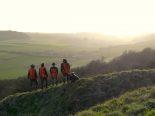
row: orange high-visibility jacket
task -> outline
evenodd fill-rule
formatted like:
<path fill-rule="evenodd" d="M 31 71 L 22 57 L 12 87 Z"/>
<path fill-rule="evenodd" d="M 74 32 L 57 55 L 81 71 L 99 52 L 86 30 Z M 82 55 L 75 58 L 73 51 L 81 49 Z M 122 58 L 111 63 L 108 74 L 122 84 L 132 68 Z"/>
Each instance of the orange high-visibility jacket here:
<path fill-rule="evenodd" d="M 47 73 L 46 68 L 44 67 L 40 67 L 39 70 L 39 76 L 42 78 L 46 78 L 48 76 Z"/>
<path fill-rule="evenodd" d="M 36 79 L 37 77 L 37 73 L 35 69 L 34 68 L 30 68 L 28 72 L 28 78 L 32 79 Z"/>
<path fill-rule="evenodd" d="M 61 66 L 61 71 L 64 76 L 67 76 L 70 72 L 70 67 L 69 63 L 62 63 Z"/>
<path fill-rule="evenodd" d="M 58 68 L 56 67 L 51 67 L 50 69 L 50 73 L 52 78 L 56 78 L 58 74 Z"/>

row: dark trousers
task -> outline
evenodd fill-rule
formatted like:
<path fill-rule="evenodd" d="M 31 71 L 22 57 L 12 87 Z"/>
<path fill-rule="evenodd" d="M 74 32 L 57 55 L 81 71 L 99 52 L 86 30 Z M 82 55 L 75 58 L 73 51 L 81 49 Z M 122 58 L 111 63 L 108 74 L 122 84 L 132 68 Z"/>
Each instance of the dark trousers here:
<path fill-rule="evenodd" d="M 47 89 L 47 78 L 41 78 L 41 87 L 43 90 L 44 84 L 45 81 L 45 86 Z"/>
<path fill-rule="evenodd" d="M 68 84 L 70 80 L 70 75 L 68 74 L 63 74 L 62 80 L 65 84 L 66 80 Z"/>
<path fill-rule="evenodd" d="M 30 79 L 30 84 L 31 88 L 37 88 L 38 87 L 38 83 L 37 79 Z"/>

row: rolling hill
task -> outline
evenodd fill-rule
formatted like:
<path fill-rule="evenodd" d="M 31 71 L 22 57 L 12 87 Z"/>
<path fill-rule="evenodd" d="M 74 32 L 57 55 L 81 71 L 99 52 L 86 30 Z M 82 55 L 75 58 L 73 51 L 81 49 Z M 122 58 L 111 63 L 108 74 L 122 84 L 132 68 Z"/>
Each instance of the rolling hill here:
<path fill-rule="evenodd" d="M 104 102 L 106 103 L 100 104 L 98 105 L 93 107 L 88 110 L 77 113 L 77 116 L 154 116 L 155 114 L 155 87 L 150 87 L 146 88 L 142 88 L 135 90 L 131 92 L 128 92 L 122 95 L 118 98 L 115 98 L 111 100 Z"/>
<path fill-rule="evenodd" d="M 108 61 L 120 55 L 124 52 L 127 51 L 140 51 L 144 49 L 145 48 L 150 48 L 155 49 L 155 34 L 147 34 L 149 35 L 145 35 L 136 37 L 129 38 L 131 39 L 130 45 L 129 43 L 127 44 L 118 45 L 109 47 L 104 47 L 100 48 L 98 52 L 105 55 L 102 56 L 105 56 L 105 59 L 106 57 Z"/>
<path fill-rule="evenodd" d="M 52 115 L 56 116 L 57 115 L 64 115 L 75 114 L 75 113 L 86 109 L 110 99 L 115 98 L 128 91 L 131 91 L 138 88 L 142 87 L 146 87 L 153 86 L 155 83 L 155 73 L 154 69 L 152 70 L 134 70 L 108 74 L 104 75 L 100 75 L 93 77 L 88 78 L 84 78 L 80 80 L 75 83 L 71 84 L 60 85 L 56 87 L 51 86 L 47 89 L 42 91 L 43 90 L 31 91 L 33 92 L 18 93 L 7 97 L 0 102 L 0 114 L 15 115 L 34 115 L 32 116 Z M 109 107 L 111 107 L 110 104 Z M 145 91 L 144 94 L 145 96 Z"/>
<path fill-rule="evenodd" d="M 0 41 L 3 42 L 20 42 L 25 41 L 30 39 L 30 36 L 23 32 L 9 31 L 0 31 Z"/>

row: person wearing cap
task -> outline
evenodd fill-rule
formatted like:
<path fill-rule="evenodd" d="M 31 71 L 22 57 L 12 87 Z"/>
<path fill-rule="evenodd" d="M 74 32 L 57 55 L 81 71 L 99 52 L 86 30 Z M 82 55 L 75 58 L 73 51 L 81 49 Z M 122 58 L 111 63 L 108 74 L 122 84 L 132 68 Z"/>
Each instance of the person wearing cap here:
<path fill-rule="evenodd" d="M 44 63 L 42 63 L 40 68 L 39 69 L 39 74 L 41 81 L 41 87 L 43 90 L 44 84 L 45 81 L 45 85 L 47 89 L 47 79 L 48 75 L 46 69 L 44 65 Z"/>
<path fill-rule="evenodd" d="M 58 74 L 58 69 L 55 65 L 57 64 L 53 63 L 52 62 L 52 67 L 50 69 L 50 73 L 53 86 L 55 83 L 57 86 L 58 80 L 58 76 L 57 78 Z"/>
<path fill-rule="evenodd" d="M 33 88 L 33 84 L 35 89 L 36 88 L 38 87 L 37 77 L 37 73 L 35 67 L 36 66 L 32 64 L 30 67 L 30 69 L 28 71 L 28 78 L 30 81 L 31 88 Z"/>
<path fill-rule="evenodd" d="M 64 60 L 63 58 L 63 62 L 61 64 L 61 70 L 63 77 L 63 79 L 62 77 L 64 84 L 66 81 L 66 79 L 68 83 L 69 79 L 70 69 L 70 65 L 65 58 Z"/>

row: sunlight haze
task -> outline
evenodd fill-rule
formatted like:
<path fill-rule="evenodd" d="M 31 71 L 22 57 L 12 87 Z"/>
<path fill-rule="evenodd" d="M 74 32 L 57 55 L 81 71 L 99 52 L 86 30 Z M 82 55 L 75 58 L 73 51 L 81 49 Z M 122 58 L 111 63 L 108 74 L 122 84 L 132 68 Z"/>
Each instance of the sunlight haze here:
<path fill-rule="evenodd" d="M 155 0 L 0 0 L 0 30 L 11 30 L 27 32 L 44 32 L 61 33 L 92 32 L 96 32 L 109 35 L 115 35 L 120 37 L 139 34 L 151 33 L 155 33 L 155 14 L 154 16 L 155 6 L 154 8 Z"/>

